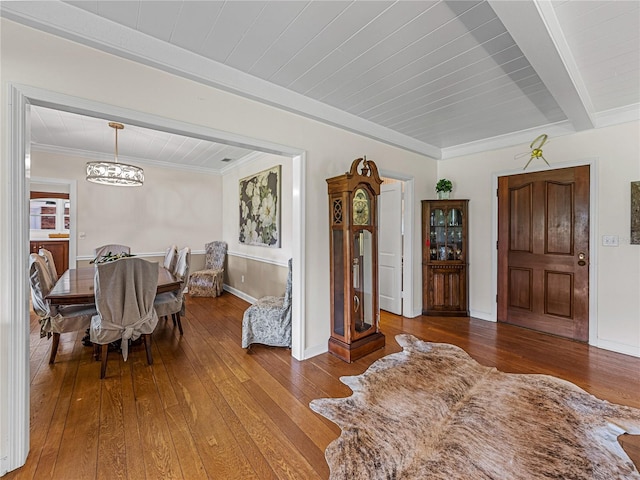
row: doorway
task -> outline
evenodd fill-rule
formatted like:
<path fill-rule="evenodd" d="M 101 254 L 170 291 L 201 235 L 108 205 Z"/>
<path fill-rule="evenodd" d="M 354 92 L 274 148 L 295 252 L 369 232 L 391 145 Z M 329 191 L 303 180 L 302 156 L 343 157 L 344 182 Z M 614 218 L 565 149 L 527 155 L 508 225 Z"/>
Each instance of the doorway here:
<path fill-rule="evenodd" d="M 305 259 L 304 254 L 305 194 L 304 186 L 306 155 L 304 150 L 193 125 L 179 121 L 26 86 L 10 85 L 8 97 L 10 108 L 7 155 L 3 157 L 2 170 L 6 175 L 6 188 L 2 190 L 3 236 L 5 248 L 1 254 L 3 267 L 0 271 L 2 294 L 7 301 L 2 304 L 3 317 L 8 319 L 4 344 L 7 348 L 4 355 L 7 361 L 4 371 L 10 373 L 12 389 L 0 395 L 0 404 L 4 413 L 0 415 L 0 420 L 6 428 L 3 432 L 8 440 L 8 453 L 0 462 L 0 468 L 11 470 L 25 463 L 29 448 L 29 386 L 28 323 L 23 320 L 28 317 L 28 274 L 25 260 L 29 253 L 28 185 L 30 172 L 29 131 L 30 104 L 86 115 L 106 117 L 119 121 L 187 136 L 194 136 L 220 143 L 233 143 L 260 151 L 293 157 L 293 256 L 296 260 L 293 269 L 292 338 L 292 356 L 301 361 L 305 356 L 305 325 L 304 321 L 305 303 Z"/>
<path fill-rule="evenodd" d="M 590 203 L 590 166 L 571 167 L 498 177 L 498 303 L 497 320 L 585 342 L 589 340 L 589 269 Z"/>

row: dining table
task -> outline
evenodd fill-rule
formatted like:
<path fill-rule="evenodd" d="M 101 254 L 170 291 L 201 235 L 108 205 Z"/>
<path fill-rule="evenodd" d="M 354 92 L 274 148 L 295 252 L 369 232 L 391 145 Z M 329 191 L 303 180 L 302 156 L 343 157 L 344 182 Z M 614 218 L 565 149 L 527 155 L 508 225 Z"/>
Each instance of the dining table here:
<path fill-rule="evenodd" d="M 90 266 L 73 269 L 69 269 L 62 274 L 50 292 L 45 298 L 49 301 L 51 305 L 74 305 L 95 304 L 94 279 L 96 266 Z M 168 270 L 158 263 L 158 277 L 157 294 L 179 290 L 181 284 L 180 280 Z"/>

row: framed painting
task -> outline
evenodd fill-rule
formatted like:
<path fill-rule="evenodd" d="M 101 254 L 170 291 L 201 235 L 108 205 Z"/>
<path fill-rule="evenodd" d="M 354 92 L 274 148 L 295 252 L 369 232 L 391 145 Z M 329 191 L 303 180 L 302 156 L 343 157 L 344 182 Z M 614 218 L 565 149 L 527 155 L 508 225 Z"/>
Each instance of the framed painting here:
<path fill-rule="evenodd" d="M 240 213 L 239 232 L 239 242 L 243 244 L 280 248 L 280 186 L 281 166 L 277 165 L 271 168 L 239 180 L 239 209 Z"/>
<path fill-rule="evenodd" d="M 636 245 L 640 245 L 640 181 L 631 182 L 631 221 L 630 244 Z"/>

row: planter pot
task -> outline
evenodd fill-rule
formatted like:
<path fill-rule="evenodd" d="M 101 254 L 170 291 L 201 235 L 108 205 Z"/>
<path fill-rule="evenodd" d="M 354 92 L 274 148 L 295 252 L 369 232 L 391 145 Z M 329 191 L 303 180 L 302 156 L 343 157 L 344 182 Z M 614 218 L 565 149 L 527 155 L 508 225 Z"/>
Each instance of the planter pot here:
<path fill-rule="evenodd" d="M 450 192 L 446 191 L 438 191 L 437 194 L 437 198 L 440 200 L 444 200 L 449 199 L 450 195 Z"/>

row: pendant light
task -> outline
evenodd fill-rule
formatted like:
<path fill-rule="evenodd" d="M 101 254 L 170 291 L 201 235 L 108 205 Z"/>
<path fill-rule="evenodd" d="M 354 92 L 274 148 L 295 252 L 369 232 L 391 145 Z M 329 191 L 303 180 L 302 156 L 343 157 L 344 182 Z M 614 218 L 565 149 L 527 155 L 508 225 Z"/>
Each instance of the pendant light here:
<path fill-rule="evenodd" d="M 95 183 L 107 185 L 126 186 L 141 186 L 144 181 L 144 174 L 143 169 L 135 166 L 118 162 L 118 130 L 124 129 L 124 124 L 113 122 L 109 122 L 109 126 L 115 129 L 115 154 L 113 162 L 88 162 L 86 165 L 86 180 Z"/>

